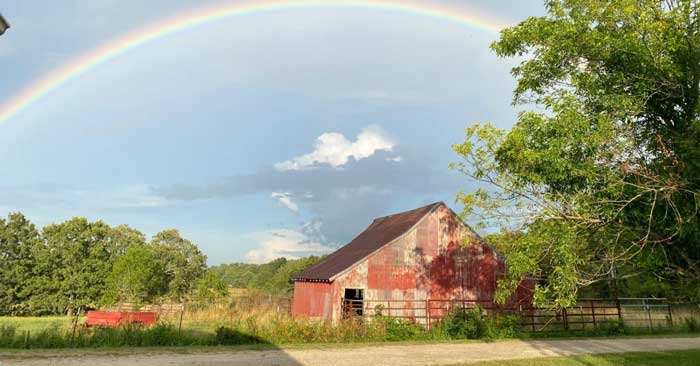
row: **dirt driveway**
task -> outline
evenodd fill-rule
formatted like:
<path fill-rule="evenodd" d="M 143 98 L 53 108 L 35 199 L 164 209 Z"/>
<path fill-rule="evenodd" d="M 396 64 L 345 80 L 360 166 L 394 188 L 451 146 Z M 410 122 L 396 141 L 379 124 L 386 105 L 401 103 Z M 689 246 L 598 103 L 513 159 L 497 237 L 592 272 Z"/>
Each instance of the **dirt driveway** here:
<path fill-rule="evenodd" d="M 611 353 L 692 349 L 700 349 L 700 338 L 646 338 L 642 339 L 555 340 L 521 341 L 508 341 L 488 343 L 479 342 L 440 344 L 390 345 L 318 349 L 309 348 L 256 351 L 232 351 L 182 354 L 172 353 L 106 354 L 73 355 L 42 353 L 4 356 L 0 350 L 0 360 L 3 366 L 42 366 L 46 365 L 105 366 L 120 366 L 133 365 L 154 366 L 159 365 L 217 366 L 230 365 L 237 366 L 298 365 L 321 366 L 356 366 L 393 365 L 406 366 L 447 365 L 480 361 L 601 353 Z"/>

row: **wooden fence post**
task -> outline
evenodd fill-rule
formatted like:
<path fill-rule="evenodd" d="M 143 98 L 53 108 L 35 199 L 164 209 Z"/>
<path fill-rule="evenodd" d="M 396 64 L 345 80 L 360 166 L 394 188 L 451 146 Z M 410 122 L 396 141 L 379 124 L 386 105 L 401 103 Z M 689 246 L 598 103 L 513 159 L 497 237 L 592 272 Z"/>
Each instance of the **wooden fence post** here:
<path fill-rule="evenodd" d="M 647 316 L 649 327 L 650 330 L 653 329 L 652 319 L 651 318 L 650 307 L 647 303 L 645 299 L 643 299 L 642 302 L 643 305 Z"/>
<path fill-rule="evenodd" d="M 71 341 L 70 342 L 72 346 L 74 339 L 76 331 L 78 320 L 81 311 L 81 307 L 79 307 L 74 320 L 73 328 L 71 337 Z"/>
<path fill-rule="evenodd" d="M 596 319 L 595 308 L 592 300 L 589 301 L 591 312 L 593 325 L 595 330 L 597 327 Z"/>
<path fill-rule="evenodd" d="M 621 303 L 619 298 L 617 298 L 616 301 L 616 305 L 618 316 L 618 320 L 621 324 L 623 322 L 623 318 L 621 308 Z"/>
<path fill-rule="evenodd" d="M 431 331 L 431 327 L 430 308 L 430 301 L 428 298 L 425 303 L 425 309 L 427 328 L 428 331 Z"/>
<path fill-rule="evenodd" d="M 181 332 L 182 326 L 183 316 L 185 309 L 185 304 L 183 301 L 180 314 L 178 332 L 178 336 L 181 336 Z"/>
<path fill-rule="evenodd" d="M 524 327 L 523 321 L 523 317 L 522 304 L 518 304 L 518 309 L 519 325 L 521 328 Z"/>

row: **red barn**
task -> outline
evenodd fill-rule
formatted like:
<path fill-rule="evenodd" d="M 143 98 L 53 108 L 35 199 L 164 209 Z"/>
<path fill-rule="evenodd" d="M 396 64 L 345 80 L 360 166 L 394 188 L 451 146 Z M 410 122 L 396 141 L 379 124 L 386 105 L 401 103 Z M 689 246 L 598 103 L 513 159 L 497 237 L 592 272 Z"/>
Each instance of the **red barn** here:
<path fill-rule="evenodd" d="M 375 219 L 367 228 L 348 244 L 339 249 L 317 264 L 300 273 L 294 278 L 295 286 L 292 307 L 292 315 L 329 320 L 339 319 L 347 309 L 347 304 L 353 303 L 351 311 L 365 315 L 380 308 L 387 315 L 404 317 L 422 321 L 439 313 L 440 304 L 468 300 L 489 302 L 493 299 L 497 279 L 504 274 L 505 266 L 503 258 L 457 217 L 455 213 L 441 201 L 421 208 Z M 529 301 L 528 290 L 522 285 L 510 303 Z"/>

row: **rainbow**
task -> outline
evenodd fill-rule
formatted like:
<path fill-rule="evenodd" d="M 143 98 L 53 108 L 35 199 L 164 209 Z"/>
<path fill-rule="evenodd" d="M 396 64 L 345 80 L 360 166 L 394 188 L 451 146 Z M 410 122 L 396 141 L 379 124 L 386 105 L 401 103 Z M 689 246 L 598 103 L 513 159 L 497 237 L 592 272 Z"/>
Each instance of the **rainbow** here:
<path fill-rule="evenodd" d="M 98 66 L 133 49 L 170 34 L 192 28 L 221 19 L 284 10 L 331 7 L 371 9 L 399 12 L 438 19 L 467 26 L 473 28 L 495 34 L 507 24 L 480 16 L 473 16 L 457 10 L 421 2 L 399 0 L 395 1 L 386 0 L 255 0 L 241 3 L 226 4 L 203 8 L 166 18 L 126 34 L 89 51 L 53 70 L 14 95 L 0 106 L 0 123 L 4 122 L 60 86 Z"/>

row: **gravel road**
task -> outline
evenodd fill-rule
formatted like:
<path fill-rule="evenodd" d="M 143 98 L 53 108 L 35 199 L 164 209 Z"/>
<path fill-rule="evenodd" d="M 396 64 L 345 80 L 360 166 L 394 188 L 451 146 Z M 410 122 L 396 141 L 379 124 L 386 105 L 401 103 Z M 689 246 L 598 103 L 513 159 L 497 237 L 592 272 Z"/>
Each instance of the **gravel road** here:
<path fill-rule="evenodd" d="M 689 349 L 700 349 L 700 338 L 646 338 L 638 339 L 554 340 L 452 343 L 444 344 L 391 345 L 314 349 L 314 348 L 255 351 L 226 351 L 180 354 L 171 352 L 167 353 L 107 354 L 91 353 L 86 355 L 68 354 L 55 354 L 40 352 L 35 354 L 5 355 L 0 350 L 0 361 L 2 366 L 46 366 L 50 365 L 63 366 L 125 366 L 129 365 L 156 366 L 166 365 L 211 366 L 282 366 L 291 365 L 326 366 L 372 366 L 376 365 L 409 366 L 448 365 L 481 361 L 604 353 L 614 353 L 643 351 L 647 352 Z"/>

